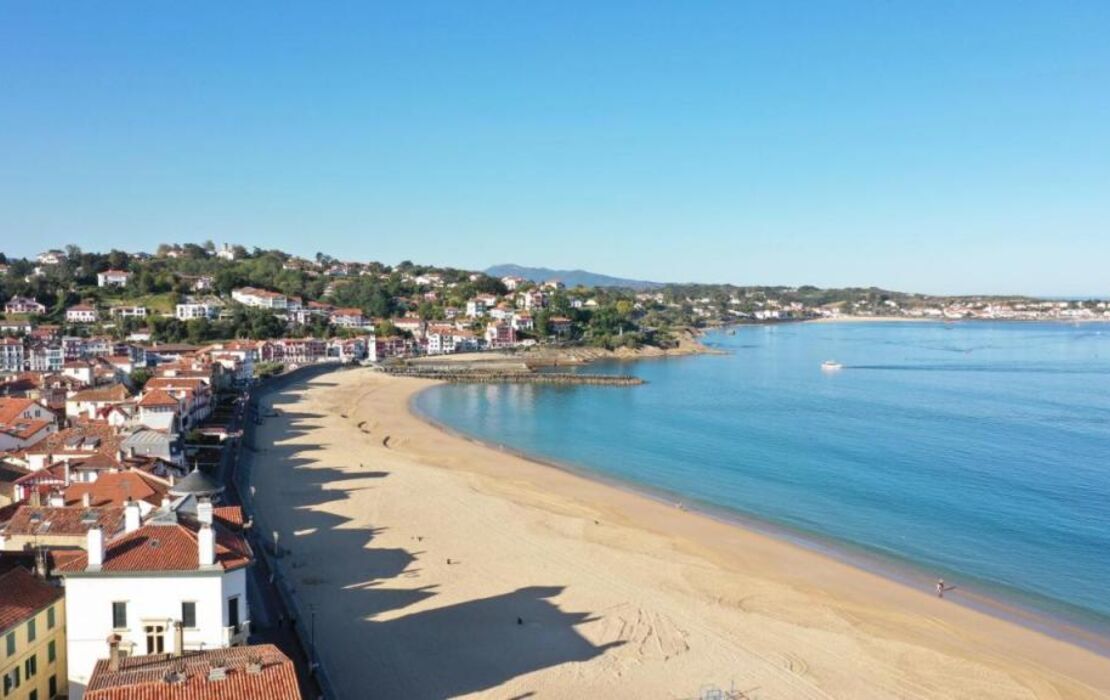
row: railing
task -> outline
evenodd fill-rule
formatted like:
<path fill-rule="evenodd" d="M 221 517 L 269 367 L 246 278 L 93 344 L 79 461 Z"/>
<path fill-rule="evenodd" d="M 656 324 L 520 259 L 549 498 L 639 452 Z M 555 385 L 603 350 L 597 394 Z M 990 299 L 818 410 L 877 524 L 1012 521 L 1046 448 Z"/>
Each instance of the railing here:
<path fill-rule="evenodd" d="M 244 621 L 237 625 L 227 626 L 222 629 L 222 638 L 223 646 L 236 646 L 246 644 L 250 634 L 250 621 Z"/>
<path fill-rule="evenodd" d="M 249 467 L 242 458 L 242 448 L 246 446 L 253 451 L 256 427 L 253 417 L 258 407 L 257 394 L 268 391 L 277 391 L 298 380 L 311 378 L 344 367 L 334 362 L 303 367 L 259 382 L 252 388 L 250 405 L 245 408 L 241 427 L 242 437 L 233 447 L 239 454 L 238 460 L 232 456 L 232 450 L 223 450 L 231 476 L 245 515 L 252 521 L 251 536 L 255 555 L 264 558 L 273 576 L 272 583 L 290 616 L 296 636 L 310 664 L 310 670 L 324 698 L 333 699 L 337 697 L 325 660 L 319 656 L 314 644 L 312 624 L 313 614 L 295 593 L 295 586 L 287 577 L 279 564 L 279 559 L 270 553 L 278 549 L 268 535 L 272 532 L 265 519 L 255 510 L 250 483 Z"/>

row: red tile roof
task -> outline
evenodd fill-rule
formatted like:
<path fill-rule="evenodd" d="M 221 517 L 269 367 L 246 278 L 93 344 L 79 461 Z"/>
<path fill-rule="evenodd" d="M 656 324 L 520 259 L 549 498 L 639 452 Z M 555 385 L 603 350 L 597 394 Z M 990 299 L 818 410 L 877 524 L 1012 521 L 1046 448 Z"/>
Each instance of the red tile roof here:
<path fill-rule="evenodd" d="M 295 668 L 291 660 L 273 645 L 264 644 L 186 653 L 179 657 L 169 654 L 122 657 L 117 672 L 109 669 L 110 660 L 102 659 L 97 662 L 85 692 L 84 700 L 299 700 L 300 696 Z M 215 668 L 224 668 L 223 679 L 210 680 L 210 671 Z M 252 662 L 259 666 L 254 673 L 247 668 Z"/>
<path fill-rule="evenodd" d="M 112 533 L 121 529 L 123 520 L 123 509 L 116 507 L 96 508 L 39 506 L 21 505 L 5 526 L 4 531 L 6 535 L 45 536 L 49 535 L 62 536 L 70 536 L 85 535 L 92 525 L 98 525 L 107 533 Z"/>
<path fill-rule="evenodd" d="M 103 388 L 89 389 L 78 392 L 67 399 L 67 401 L 78 402 L 99 402 L 124 401 L 130 398 L 130 394 L 125 386 L 121 384 L 115 384 L 111 386 Z"/>
<path fill-rule="evenodd" d="M 139 402 L 138 405 L 145 408 L 156 407 L 177 407 L 180 405 L 179 400 L 174 397 L 164 390 L 160 389 L 154 389 L 147 392 Z"/>
<path fill-rule="evenodd" d="M 149 522 L 133 532 L 120 534 L 107 542 L 101 571 L 114 572 L 189 571 L 199 568 L 198 540 L 199 522 L 182 519 L 175 523 L 164 524 Z M 216 536 L 216 562 L 225 570 L 232 570 L 248 565 L 253 557 L 249 545 L 241 536 L 231 532 L 217 524 L 214 528 Z M 56 569 L 60 573 L 72 573 L 86 571 L 87 555 L 77 557 Z"/>
<path fill-rule="evenodd" d="M 4 592 L 0 599 L 0 634 L 28 619 L 64 596 L 64 589 L 53 586 L 39 579 L 22 567 L 16 567 L 0 575 L 0 591 Z"/>
<path fill-rule="evenodd" d="M 102 473 L 94 482 L 74 482 L 64 492 L 65 503 L 72 506 L 81 505 L 83 497 L 87 493 L 90 499 L 90 505 L 95 507 L 108 506 L 122 506 L 129 498 L 136 501 L 141 500 L 159 506 L 163 497 L 167 495 L 169 484 L 157 478 L 140 471 Z"/>

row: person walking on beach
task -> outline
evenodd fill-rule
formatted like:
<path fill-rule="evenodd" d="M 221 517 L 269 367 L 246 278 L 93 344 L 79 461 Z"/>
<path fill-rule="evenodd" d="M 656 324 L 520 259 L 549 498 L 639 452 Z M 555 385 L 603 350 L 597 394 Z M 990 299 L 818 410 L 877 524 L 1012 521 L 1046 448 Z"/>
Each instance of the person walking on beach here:
<path fill-rule="evenodd" d="M 943 598 L 945 589 L 945 583 L 942 577 L 937 582 L 936 586 L 937 594 L 938 598 Z"/>

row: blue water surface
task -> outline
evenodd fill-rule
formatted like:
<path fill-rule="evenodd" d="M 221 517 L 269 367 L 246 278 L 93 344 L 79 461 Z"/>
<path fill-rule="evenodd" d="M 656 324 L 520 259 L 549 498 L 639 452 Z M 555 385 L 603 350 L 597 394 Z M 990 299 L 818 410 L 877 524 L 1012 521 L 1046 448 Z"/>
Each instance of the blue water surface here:
<path fill-rule="evenodd" d="M 912 564 L 920 570 L 1002 593 L 1041 610 L 1091 620 L 1101 628 L 1110 620 L 1110 324 L 965 323 L 786 324 L 742 327 L 709 335 L 706 341 L 730 354 L 590 366 L 586 371 L 634 373 L 649 382 L 638 387 L 452 385 L 434 388 L 416 398 L 416 407 L 434 419 L 475 437 L 593 472 L 755 518 L 791 530 Z M 827 358 L 844 364 L 840 372 L 821 371 Z"/>

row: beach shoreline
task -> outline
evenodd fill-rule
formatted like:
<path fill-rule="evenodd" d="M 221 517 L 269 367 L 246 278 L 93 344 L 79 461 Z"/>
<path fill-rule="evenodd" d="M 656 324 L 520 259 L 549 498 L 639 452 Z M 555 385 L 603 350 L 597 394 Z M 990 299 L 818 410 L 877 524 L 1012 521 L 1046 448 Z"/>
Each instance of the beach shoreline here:
<path fill-rule="evenodd" d="M 936 580 L 935 572 L 930 573 L 920 564 L 844 542 L 821 537 L 818 533 L 806 532 L 723 507 L 701 502 L 676 493 L 606 475 L 587 468 L 566 464 L 499 443 L 492 443 L 461 431 L 432 417 L 420 409 L 417 403 L 421 394 L 438 389 L 444 383 L 436 382 L 410 395 L 407 403 L 409 412 L 419 420 L 455 439 L 514 456 L 543 468 L 557 470 L 672 507 L 734 527 L 743 529 L 799 547 L 916 590 L 931 591 Z M 960 594 L 947 596 L 951 602 L 1085 648 L 1110 659 L 1110 630 L 1060 615 L 1056 617 L 1047 612 L 1006 599 L 982 586 L 961 581 Z M 949 583 L 954 585 L 959 577 L 949 573 Z"/>
<path fill-rule="evenodd" d="M 371 527 L 402 531 L 432 531 L 438 526 L 423 513 L 429 502 L 446 503 L 440 514 L 458 529 L 434 535 L 486 571 L 488 580 L 469 580 L 463 598 L 483 595 L 508 580 L 533 586 L 551 583 L 551 561 L 558 561 L 559 607 L 589 611 L 589 621 L 575 628 L 601 654 L 534 669 L 467 690 L 479 694 L 496 689 L 496 697 L 523 690 L 557 698 L 581 695 L 583 679 L 614 697 L 636 697 L 639 690 L 656 689 L 655 694 L 692 695 L 703 682 L 728 680 L 712 668 L 745 668 L 743 679 L 773 696 L 883 697 L 895 694 L 919 697 L 1100 697 L 1110 692 L 1110 660 L 1089 650 L 898 583 L 794 543 L 665 503 L 616 485 L 531 460 L 447 431 L 412 412 L 412 398 L 435 383 L 356 370 L 328 375 L 327 385 L 272 399 L 295 412 L 304 400 L 312 409 L 312 429 L 285 418 L 265 427 L 278 445 L 298 446 L 286 458 L 289 478 L 309 477 L 325 495 L 329 483 L 312 477 L 315 451 L 343 483 L 362 480 L 358 459 L 375 459 L 388 474 L 373 490 L 394 489 L 375 509 L 353 495 L 307 506 Z M 305 511 L 305 504 L 273 492 L 252 469 L 268 519 Z M 458 584 L 454 565 L 428 565 L 420 554 L 420 583 L 445 588 Z M 646 617 L 668 630 L 656 656 L 636 647 L 645 628 L 630 621 Z M 507 540 L 475 526 L 489 510 L 501 518 L 492 525 L 519 535 Z M 629 584 L 616 593 L 595 579 L 599 568 Z M 303 554 L 303 567 L 329 567 L 310 546 Z M 320 586 L 308 586 L 308 595 L 322 594 Z M 415 560 L 395 575 L 406 576 Z M 384 587 L 396 577 L 378 577 Z"/>

